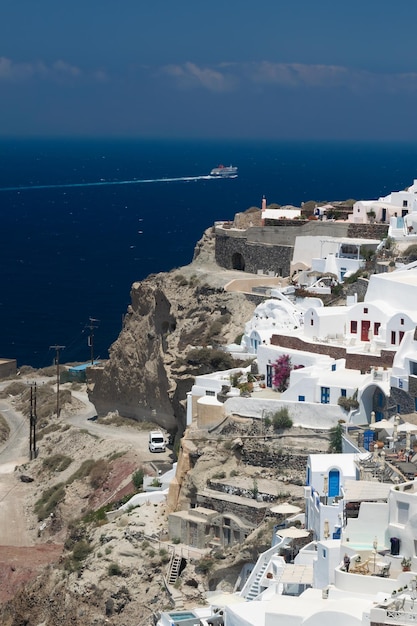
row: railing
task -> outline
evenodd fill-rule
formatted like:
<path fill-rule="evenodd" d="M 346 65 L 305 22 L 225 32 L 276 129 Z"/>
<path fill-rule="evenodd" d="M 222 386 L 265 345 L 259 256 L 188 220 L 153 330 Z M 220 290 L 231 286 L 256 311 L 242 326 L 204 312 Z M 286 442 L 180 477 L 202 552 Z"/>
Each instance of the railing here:
<path fill-rule="evenodd" d="M 403 624 L 412 623 L 417 623 L 417 613 L 412 612 L 408 612 L 403 610 L 388 609 L 386 612 L 386 623 L 399 623 Z"/>

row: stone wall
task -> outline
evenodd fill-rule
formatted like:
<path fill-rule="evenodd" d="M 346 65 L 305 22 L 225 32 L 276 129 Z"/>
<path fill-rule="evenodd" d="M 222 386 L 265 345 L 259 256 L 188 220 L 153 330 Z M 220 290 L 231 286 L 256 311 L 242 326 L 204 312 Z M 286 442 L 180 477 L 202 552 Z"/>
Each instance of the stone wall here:
<path fill-rule="evenodd" d="M 255 274 L 260 270 L 264 273 L 272 272 L 279 276 L 288 276 L 290 272 L 290 265 L 293 253 L 293 246 L 249 243 L 246 238 L 239 238 L 216 235 L 215 257 L 218 264 L 226 269 L 236 269 Z"/>
<path fill-rule="evenodd" d="M 265 516 L 265 512 L 270 508 L 267 503 L 261 504 L 254 500 L 236 497 L 233 499 L 217 498 L 215 492 L 211 492 L 206 490 L 197 494 L 197 504 L 204 507 L 218 512 L 222 514 L 228 513 L 236 515 L 239 518 L 254 526 L 258 526 L 263 520 Z"/>
<path fill-rule="evenodd" d="M 345 222 L 334 222 L 282 220 L 279 224 L 275 223 L 270 226 L 261 227 L 254 225 L 245 229 L 230 228 L 230 224 L 215 229 L 215 258 L 218 265 L 227 269 L 236 269 L 256 274 L 261 269 L 264 273 L 273 272 L 278 275 L 289 276 L 296 236 L 321 236 L 382 239 L 387 236 L 388 225 L 382 224 L 357 224 Z M 246 220 L 238 223 L 246 226 L 248 220 L 256 214 L 245 215 Z"/>
<path fill-rule="evenodd" d="M 408 393 L 401 389 L 395 387 L 391 387 L 390 396 L 391 396 L 391 400 L 395 408 L 394 414 L 398 413 L 402 414 L 415 413 L 415 395 L 411 395 L 412 393 L 416 394 L 416 389 L 412 390 Z"/>
<path fill-rule="evenodd" d="M 273 345 L 296 350 L 306 351 L 317 354 L 325 354 L 335 359 L 346 359 L 346 367 L 349 369 L 354 369 L 366 372 L 372 367 L 392 367 L 394 356 L 393 352 L 385 350 L 381 350 L 381 356 L 369 354 L 347 353 L 345 348 L 323 344 L 315 344 L 306 342 L 299 338 L 282 335 L 272 335 L 270 343 Z"/>
<path fill-rule="evenodd" d="M 353 238 L 378 239 L 383 240 L 388 234 L 388 224 L 379 224 L 377 223 L 371 224 L 349 223 L 348 232 L 348 237 Z"/>

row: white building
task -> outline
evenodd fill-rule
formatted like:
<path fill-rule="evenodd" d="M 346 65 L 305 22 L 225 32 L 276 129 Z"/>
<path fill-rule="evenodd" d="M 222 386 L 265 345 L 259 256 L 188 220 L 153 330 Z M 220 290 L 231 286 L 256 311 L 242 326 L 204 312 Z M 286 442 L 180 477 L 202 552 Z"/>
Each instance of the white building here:
<path fill-rule="evenodd" d="M 361 496 L 365 499 L 370 498 L 375 501 L 361 501 L 358 518 L 349 518 L 343 528 L 341 540 L 326 539 L 308 544 L 299 553 L 286 574 L 286 567 L 274 567 L 273 550 L 268 551 L 269 559 L 267 563 L 260 557 L 256 566 L 261 568 L 260 576 L 263 591 L 254 601 L 243 604 L 231 604 L 224 607 L 225 625 L 230 626 L 272 626 L 279 623 L 306 626 L 317 626 L 339 624 L 346 626 L 377 624 L 408 624 L 417 622 L 416 586 L 417 558 L 417 482 L 413 481 L 396 486 L 381 485 L 377 483 L 364 483 Z M 303 563 L 313 563 L 313 588 L 306 589 L 298 596 L 282 595 L 282 580 L 289 580 L 289 575 L 296 576 L 294 567 Z M 411 562 L 411 571 L 403 571 L 402 561 L 408 557 Z M 347 571 L 344 561 L 344 554 L 350 555 L 350 565 Z M 330 466 L 325 463 L 322 468 L 324 475 Z M 360 487 L 362 481 L 349 481 Z"/>
<path fill-rule="evenodd" d="M 362 254 L 364 248 L 375 251 L 381 241 L 376 239 L 361 239 L 313 236 L 301 236 L 296 238 L 290 272 L 299 271 L 297 281 L 300 286 L 310 287 L 317 279 L 317 274 L 326 274 L 333 275 L 336 281 L 342 282 L 345 275 L 353 274 L 365 265 L 365 259 Z"/>

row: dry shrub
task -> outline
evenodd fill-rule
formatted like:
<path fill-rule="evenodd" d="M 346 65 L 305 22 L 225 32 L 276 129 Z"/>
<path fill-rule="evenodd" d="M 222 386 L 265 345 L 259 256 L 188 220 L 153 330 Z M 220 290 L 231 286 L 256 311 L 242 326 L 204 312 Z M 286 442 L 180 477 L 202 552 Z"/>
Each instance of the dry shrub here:
<path fill-rule="evenodd" d="M 90 483 L 93 488 L 97 489 L 103 485 L 107 478 L 110 470 L 110 467 L 107 461 L 101 459 L 96 461 L 90 471 Z"/>
<path fill-rule="evenodd" d="M 6 398 L 10 396 L 17 396 L 21 394 L 27 390 L 27 386 L 23 383 L 19 381 L 15 381 L 10 384 L 6 387 L 5 387 L 3 391 L 0 392 L 0 398 Z"/>
<path fill-rule="evenodd" d="M 2 414 L 0 414 L 0 444 L 8 439 L 10 433 L 10 429 L 7 423 L 7 422 Z"/>

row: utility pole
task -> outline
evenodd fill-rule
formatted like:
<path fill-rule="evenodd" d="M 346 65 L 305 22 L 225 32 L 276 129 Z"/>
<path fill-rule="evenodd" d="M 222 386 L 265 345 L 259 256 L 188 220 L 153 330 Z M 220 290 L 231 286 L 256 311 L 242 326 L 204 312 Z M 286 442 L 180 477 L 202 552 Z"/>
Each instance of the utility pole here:
<path fill-rule="evenodd" d="M 88 345 L 90 348 L 90 355 L 91 365 L 95 364 L 94 363 L 94 331 L 98 326 L 94 324 L 97 323 L 101 320 L 99 320 L 91 317 L 89 317 L 89 324 L 87 324 L 87 328 L 89 328 L 90 332 L 88 339 Z"/>
<path fill-rule="evenodd" d="M 29 456 L 31 460 L 36 458 L 36 423 L 37 419 L 36 410 L 36 382 L 30 389 L 30 425 L 29 448 Z"/>
<path fill-rule="evenodd" d="M 56 352 L 55 360 L 56 366 L 57 389 L 57 395 L 56 412 L 58 418 L 60 413 L 59 398 L 59 387 L 60 383 L 59 366 L 59 358 L 60 350 L 64 349 L 66 347 L 64 346 L 58 345 L 54 345 L 49 347 L 51 348 L 49 349 L 54 349 Z"/>

